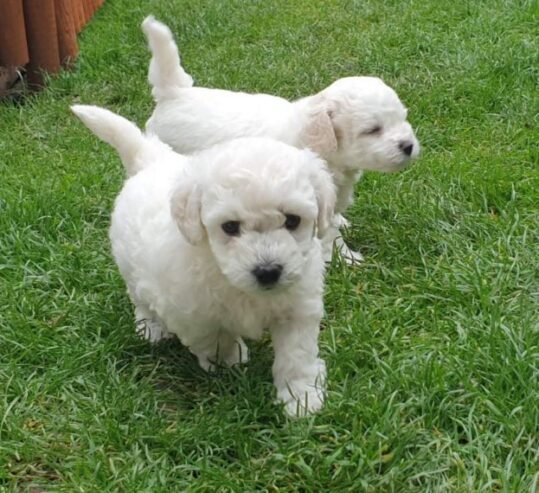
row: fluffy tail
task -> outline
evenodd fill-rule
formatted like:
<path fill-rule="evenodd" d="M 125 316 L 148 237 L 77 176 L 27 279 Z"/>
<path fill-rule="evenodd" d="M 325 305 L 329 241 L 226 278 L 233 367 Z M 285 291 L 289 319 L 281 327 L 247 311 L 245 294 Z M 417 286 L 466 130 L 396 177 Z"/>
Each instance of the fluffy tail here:
<path fill-rule="evenodd" d="M 191 76 L 185 72 L 181 65 L 177 46 L 170 30 L 166 25 L 158 21 L 152 16 L 147 16 L 142 24 L 142 29 L 146 35 L 149 46 L 152 53 L 152 57 L 149 68 L 148 79 L 153 88 L 152 95 L 156 101 L 173 98 L 177 96 L 178 89 L 190 87 L 194 84 Z"/>
<path fill-rule="evenodd" d="M 128 176 L 134 175 L 143 168 L 143 159 L 139 159 L 148 146 L 148 139 L 145 137 L 137 126 L 128 120 L 110 111 L 96 106 L 86 105 L 74 105 L 70 108 L 76 116 L 97 136 L 102 140 L 106 142 L 116 149 L 119 154 Z"/>

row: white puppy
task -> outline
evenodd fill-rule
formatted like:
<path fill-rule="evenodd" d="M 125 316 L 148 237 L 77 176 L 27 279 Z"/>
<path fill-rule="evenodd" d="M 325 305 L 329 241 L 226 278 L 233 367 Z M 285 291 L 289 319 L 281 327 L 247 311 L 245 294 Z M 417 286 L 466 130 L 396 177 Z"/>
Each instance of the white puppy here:
<path fill-rule="evenodd" d="M 318 153 L 327 161 L 337 187 L 336 215 L 332 222 L 333 226 L 324 240 L 326 261 L 330 258 L 333 241 L 337 237 L 337 245 L 345 259 L 352 261 L 361 259 L 361 255 L 347 248 L 338 235 L 338 228 L 347 224 L 342 215 L 353 199 L 353 189 L 363 170 L 390 172 L 404 168 L 419 152 L 419 144 L 407 119 L 407 111 L 394 91 L 377 77 L 346 77 L 338 80 L 319 93 L 293 102 L 275 96 L 193 87 L 193 80 L 181 66 L 177 47 L 169 28 L 150 16 L 144 20 L 142 27 L 147 37 L 152 54 L 148 78 L 153 88 L 152 92 L 157 104 L 152 116 L 147 123 L 147 129 L 180 153 L 190 153 L 230 139 L 247 136 L 263 136 L 270 137 L 300 148 L 307 147 Z"/>
<path fill-rule="evenodd" d="M 315 411 L 322 407 L 326 365 L 318 356 L 319 323 L 323 314 L 323 284 L 324 264 L 318 235 L 324 234 L 333 214 L 335 199 L 334 185 L 324 162 L 310 151 L 297 149 L 271 139 L 249 138 L 233 140 L 189 157 L 178 155 L 154 136 L 144 136 L 134 124 L 106 110 L 91 106 L 73 106 L 74 113 L 99 137 L 118 150 L 129 176 L 115 203 L 110 232 L 113 253 L 134 304 L 137 320 L 146 320 L 146 336 L 153 341 L 173 333 L 196 355 L 202 368 L 209 370 L 215 364 L 230 366 L 247 360 L 248 350 L 241 337 L 258 338 L 266 327 L 270 331 L 275 352 L 273 374 L 279 400 L 284 402 L 288 413 L 294 415 Z"/>

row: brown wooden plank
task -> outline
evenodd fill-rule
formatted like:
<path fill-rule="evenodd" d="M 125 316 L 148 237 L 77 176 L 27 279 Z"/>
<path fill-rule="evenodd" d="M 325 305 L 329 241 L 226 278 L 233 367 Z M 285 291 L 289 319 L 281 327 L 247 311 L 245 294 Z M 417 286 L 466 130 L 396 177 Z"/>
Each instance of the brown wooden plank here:
<path fill-rule="evenodd" d="M 82 3 L 84 17 L 83 18 L 84 20 L 83 27 L 86 25 L 92 14 L 91 9 L 88 3 L 88 0 L 81 0 L 81 5 Z"/>
<path fill-rule="evenodd" d="M 7 67 L 21 66 L 26 64 L 29 60 L 29 56 L 27 42 L 22 0 L 1 0 L 1 5 L 2 15 L 0 15 L 0 65 Z"/>
<path fill-rule="evenodd" d="M 55 0 L 55 10 L 58 38 L 60 60 L 62 64 L 68 66 L 72 64 L 75 59 L 78 52 L 78 48 L 76 34 L 73 9 L 71 0 Z"/>
<path fill-rule="evenodd" d="M 79 33 L 84 25 L 84 14 L 82 4 L 82 0 L 72 0 L 72 9 L 75 28 L 76 33 Z"/>
<path fill-rule="evenodd" d="M 24 15 L 30 60 L 28 67 L 28 80 L 31 85 L 41 86 L 43 83 L 42 71 L 46 71 L 50 73 L 56 73 L 60 68 L 60 57 L 59 53 L 55 12 L 54 0 L 41 0 L 37 2 L 34 0 L 23 0 Z"/>

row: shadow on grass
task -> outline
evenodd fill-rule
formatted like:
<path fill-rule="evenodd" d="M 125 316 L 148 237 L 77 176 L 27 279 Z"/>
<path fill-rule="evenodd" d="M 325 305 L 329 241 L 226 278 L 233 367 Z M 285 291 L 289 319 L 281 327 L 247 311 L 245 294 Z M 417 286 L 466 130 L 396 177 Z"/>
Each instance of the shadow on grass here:
<path fill-rule="evenodd" d="M 136 347 L 126 348 L 122 353 L 122 360 L 130 367 L 129 371 L 136 371 L 137 379 L 151 386 L 162 409 L 167 412 L 176 413 L 190 413 L 201 411 L 217 416 L 225 412 L 237 411 L 238 416 L 244 415 L 265 422 L 274 420 L 271 416 L 279 414 L 274 404 L 275 393 L 272 382 L 271 368 L 273 356 L 269 341 L 249 342 L 250 359 L 248 363 L 229 368 L 219 367 L 214 371 L 209 373 L 201 369 L 196 358 L 178 339 L 174 338 L 151 345 L 137 341 Z"/>

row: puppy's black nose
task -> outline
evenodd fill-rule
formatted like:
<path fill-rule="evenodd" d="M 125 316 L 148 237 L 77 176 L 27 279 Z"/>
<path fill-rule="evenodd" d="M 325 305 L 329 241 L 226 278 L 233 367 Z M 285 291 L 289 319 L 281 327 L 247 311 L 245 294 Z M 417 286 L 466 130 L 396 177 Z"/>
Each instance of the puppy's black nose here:
<path fill-rule="evenodd" d="M 279 279 L 283 269 L 282 265 L 278 264 L 273 264 L 269 265 L 257 266 L 252 272 L 260 285 L 268 287 L 276 283 Z"/>
<path fill-rule="evenodd" d="M 413 148 L 413 143 L 407 142 L 409 141 L 404 141 L 399 144 L 399 147 L 402 152 L 408 156 L 409 156 L 412 154 Z"/>

